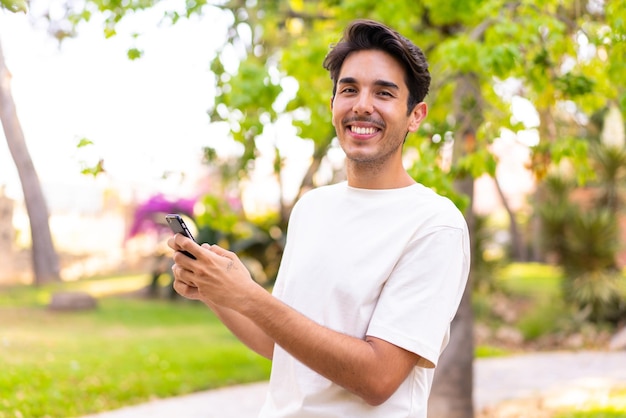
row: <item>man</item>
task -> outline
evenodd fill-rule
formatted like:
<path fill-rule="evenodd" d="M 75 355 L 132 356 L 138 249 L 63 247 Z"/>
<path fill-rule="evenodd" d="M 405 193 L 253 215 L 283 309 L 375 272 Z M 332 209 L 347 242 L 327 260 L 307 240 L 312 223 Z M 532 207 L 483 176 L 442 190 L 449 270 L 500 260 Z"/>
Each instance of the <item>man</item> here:
<path fill-rule="evenodd" d="M 199 245 L 177 233 L 168 242 L 174 254 L 175 289 L 186 298 L 201 300 L 211 308 L 238 338 L 257 352 L 273 360 L 269 389 L 260 417 L 426 417 L 427 402 L 438 357 L 448 341 L 450 323 L 456 312 L 467 280 L 469 265 L 469 239 L 465 219 L 451 202 L 412 180 L 402 165 L 402 147 L 407 133 L 416 131 L 428 112 L 423 100 L 431 82 L 423 52 L 399 34 L 378 22 L 359 20 L 348 26 L 341 41 L 333 47 L 324 62 L 333 80 L 332 121 L 345 154 L 347 182 L 314 189 L 303 196 L 294 207 L 288 229 L 286 247 L 272 296 L 254 282 L 236 255 L 214 245 Z M 197 261 L 183 255 L 182 249 L 195 255 Z"/>

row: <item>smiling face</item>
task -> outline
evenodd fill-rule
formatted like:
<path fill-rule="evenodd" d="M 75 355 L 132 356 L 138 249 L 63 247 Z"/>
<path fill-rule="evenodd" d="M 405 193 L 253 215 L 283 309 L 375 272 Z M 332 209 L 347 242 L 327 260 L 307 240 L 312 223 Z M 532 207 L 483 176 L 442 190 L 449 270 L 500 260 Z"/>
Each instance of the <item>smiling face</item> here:
<path fill-rule="evenodd" d="M 343 63 L 337 82 L 337 90 L 332 102 L 332 122 L 336 130 L 340 144 L 346 154 L 348 167 L 375 168 L 380 171 L 387 169 L 402 170 L 402 145 L 407 133 L 416 131 L 427 112 L 426 104 L 421 102 L 407 113 L 407 104 L 409 92 L 405 82 L 405 72 L 403 67 L 394 57 L 380 50 L 362 50 L 350 54 Z"/>

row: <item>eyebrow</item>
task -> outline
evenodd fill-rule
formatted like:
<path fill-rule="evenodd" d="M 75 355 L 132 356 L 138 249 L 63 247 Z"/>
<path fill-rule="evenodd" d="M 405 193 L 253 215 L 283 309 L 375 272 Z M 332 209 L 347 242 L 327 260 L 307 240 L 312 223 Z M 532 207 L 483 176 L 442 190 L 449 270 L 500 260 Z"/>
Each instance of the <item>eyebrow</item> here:
<path fill-rule="evenodd" d="M 390 81 L 382 80 L 378 79 L 373 83 L 377 86 L 385 87 L 397 90 L 399 90 L 399 86 L 396 84 Z M 344 77 L 344 78 L 339 79 L 338 84 L 358 84 L 356 79 L 353 77 Z"/>

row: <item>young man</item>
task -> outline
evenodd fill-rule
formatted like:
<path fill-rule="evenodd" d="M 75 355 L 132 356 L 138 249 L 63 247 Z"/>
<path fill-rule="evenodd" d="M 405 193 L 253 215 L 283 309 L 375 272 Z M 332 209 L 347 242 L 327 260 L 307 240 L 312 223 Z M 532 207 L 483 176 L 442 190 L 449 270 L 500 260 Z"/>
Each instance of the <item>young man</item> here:
<path fill-rule="evenodd" d="M 260 417 L 426 417 L 427 401 L 437 360 L 448 341 L 450 324 L 456 312 L 467 280 L 469 265 L 469 238 L 464 217 L 449 200 L 414 182 L 402 165 L 402 146 L 407 133 L 416 131 L 428 112 L 424 100 L 430 81 L 426 60 L 419 49 L 396 32 L 377 22 L 360 20 L 351 24 L 323 62 L 333 79 L 332 122 L 346 157 L 347 182 L 311 190 L 298 201 L 290 218 L 285 251 L 272 296 L 250 279 L 250 275 L 234 253 L 204 243 L 201 247 L 178 233 L 167 242 L 176 252 L 174 258 L 175 289 L 183 296 L 205 302 L 237 337 L 255 351 L 273 360 L 269 391 Z M 182 249 L 195 255 L 197 261 L 183 255 Z"/>

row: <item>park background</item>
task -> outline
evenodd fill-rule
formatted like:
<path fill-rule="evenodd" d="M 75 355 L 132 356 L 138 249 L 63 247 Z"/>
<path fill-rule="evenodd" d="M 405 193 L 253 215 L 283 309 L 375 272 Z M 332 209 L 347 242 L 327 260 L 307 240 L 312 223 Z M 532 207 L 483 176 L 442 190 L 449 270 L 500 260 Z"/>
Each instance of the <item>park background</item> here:
<path fill-rule="evenodd" d="M 17 113 L 49 212 L 46 223 L 58 261 L 36 268 L 33 259 L 31 227 L 15 159 L 3 141 L 0 147 L 0 199 L 2 203 L 0 256 L 6 320 L 5 349 L 50 345 L 10 331 L 15 328 L 40 330 L 41 321 L 53 318 L 46 309 L 55 294 L 82 291 L 98 298 L 98 312 L 107 318 L 107 307 L 119 314 L 106 320 L 128 326 L 124 339 L 134 348 L 138 342 L 126 334 L 150 328 L 177 309 L 180 322 L 203 315 L 194 304 L 156 300 L 145 303 L 154 271 L 168 272 L 163 242 L 169 232 L 161 225 L 164 210 L 186 209 L 198 236 L 234 249 L 244 256 L 257 281 L 271 288 L 291 204 L 307 189 L 342 179 L 342 155 L 334 141 L 328 104 L 331 83 L 320 64 L 329 44 L 339 39 L 341 27 L 352 17 L 370 17 L 386 21 L 425 48 L 434 78 L 428 123 L 406 142 L 406 163 L 415 179 L 451 197 L 467 214 L 474 240 L 473 298 L 466 297 L 459 321 L 467 367 L 474 355 L 493 355 L 531 349 L 607 349 L 625 321 L 623 197 L 626 159 L 624 145 L 624 2 L 599 0 L 543 3 L 490 1 L 375 4 L 367 1 L 205 2 L 31 2 L 29 13 L 0 13 L 0 37 Z M 107 383 L 87 379 L 88 371 L 69 380 L 76 397 L 84 396 L 76 382 L 83 382 L 100 399 L 72 406 L 69 415 L 215 386 L 265 378 L 268 365 L 255 359 L 234 369 L 259 367 L 259 373 L 242 378 L 233 370 L 214 382 L 196 370 L 191 378 L 180 371 L 170 387 L 160 390 L 120 374 Z M 26 359 L 13 358 L 5 388 L 6 416 L 24 407 L 33 416 L 59 415 L 48 411 L 53 398 L 71 399 L 68 393 L 52 387 L 62 377 L 46 376 Z M 161 366 L 171 354 L 156 346 L 137 350 L 154 354 L 124 361 L 110 353 L 123 371 L 136 372 L 147 359 Z M 459 392 L 456 416 L 467 416 L 472 383 L 455 382 Z M 27 406 L 15 385 L 27 387 L 36 379 L 41 399 Z M 75 367 L 78 360 L 51 355 L 61 348 L 53 346 L 39 355 Z M 56 332 L 65 338 L 87 332 L 82 322 Z M 116 380 L 124 380 L 127 399 L 106 391 Z M 26 304 L 34 322 L 25 325 L 16 319 Z M 203 321 L 190 333 L 202 340 Z M 167 295 L 167 279 L 160 278 L 158 290 Z M 209 353 L 216 338 L 205 338 Z M 110 298 L 121 292 L 127 299 Z"/>

